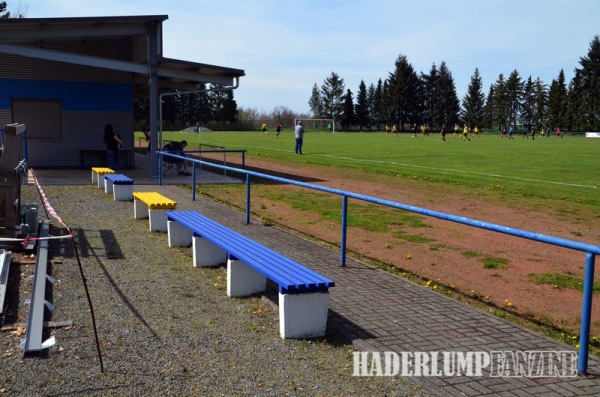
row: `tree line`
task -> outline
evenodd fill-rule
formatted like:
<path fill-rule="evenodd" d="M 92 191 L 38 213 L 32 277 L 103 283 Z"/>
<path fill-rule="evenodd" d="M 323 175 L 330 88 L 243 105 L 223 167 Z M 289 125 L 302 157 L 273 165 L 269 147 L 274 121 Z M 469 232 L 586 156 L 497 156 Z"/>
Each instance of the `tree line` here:
<path fill-rule="evenodd" d="M 466 124 L 470 128 L 478 127 L 496 130 L 513 128 L 559 128 L 570 131 L 600 131 L 600 36 L 595 36 L 591 42 L 587 56 L 581 57 L 572 80 L 567 85 L 563 69 L 549 86 L 538 78 L 534 79 L 530 76 L 524 80 L 516 69 L 506 77 L 501 73 L 485 95 L 483 91 L 482 79 L 477 68 L 471 78 L 466 94 L 459 100 L 452 75 L 445 62 L 441 62 L 439 67 L 434 63 L 428 73 L 417 73 L 404 54 L 397 57 L 394 69 L 385 80 L 379 79 L 378 84 L 371 83 L 368 88 L 362 79 L 355 98 L 353 92 L 345 87 L 344 80 L 334 71 L 326 78 L 320 88 L 315 82 L 308 103 L 314 118 L 334 118 L 344 130 L 357 129 L 364 130 L 381 129 L 386 124 L 395 124 L 403 132 L 413 123 L 427 124 L 434 129 L 440 129 L 442 125 Z"/>

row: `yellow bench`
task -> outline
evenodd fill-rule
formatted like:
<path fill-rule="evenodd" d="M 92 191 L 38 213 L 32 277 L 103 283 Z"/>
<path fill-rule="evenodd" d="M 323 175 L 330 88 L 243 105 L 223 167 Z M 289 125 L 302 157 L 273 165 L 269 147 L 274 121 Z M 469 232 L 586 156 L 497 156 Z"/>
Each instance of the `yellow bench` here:
<path fill-rule="evenodd" d="M 91 168 L 92 174 L 92 184 L 98 183 L 97 184 L 98 188 L 102 188 L 103 189 L 105 188 L 104 179 L 104 175 L 107 174 L 113 174 L 116 172 L 115 171 L 109 168 L 103 167 L 93 167 Z"/>
<path fill-rule="evenodd" d="M 133 192 L 134 206 L 134 215 L 135 219 L 142 219 L 149 218 L 149 223 L 150 231 L 156 231 L 167 232 L 167 227 L 166 210 L 175 210 L 178 203 L 156 192 Z"/>

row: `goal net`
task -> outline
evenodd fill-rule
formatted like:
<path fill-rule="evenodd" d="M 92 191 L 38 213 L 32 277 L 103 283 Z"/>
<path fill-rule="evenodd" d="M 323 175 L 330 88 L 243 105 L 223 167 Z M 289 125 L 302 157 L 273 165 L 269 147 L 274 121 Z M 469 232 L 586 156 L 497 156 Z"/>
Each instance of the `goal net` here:
<path fill-rule="evenodd" d="M 299 118 L 294 120 L 294 127 L 298 121 L 302 121 L 305 129 L 309 129 L 319 131 L 325 131 L 331 133 L 335 133 L 335 119 L 313 119 Z"/>

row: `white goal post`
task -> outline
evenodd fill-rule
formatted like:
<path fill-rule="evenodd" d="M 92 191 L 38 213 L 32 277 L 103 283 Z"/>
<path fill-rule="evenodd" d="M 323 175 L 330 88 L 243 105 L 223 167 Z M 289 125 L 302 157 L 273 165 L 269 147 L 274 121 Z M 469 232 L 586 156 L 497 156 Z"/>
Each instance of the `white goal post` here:
<path fill-rule="evenodd" d="M 305 127 L 310 127 L 307 122 L 314 122 L 312 129 L 313 128 L 317 129 L 316 124 L 318 122 L 326 122 L 331 123 L 331 133 L 335 133 L 335 120 L 333 119 L 325 119 L 305 118 L 295 118 L 294 121 L 294 126 L 296 126 L 298 121 L 302 121 L 305 122 Z M 327 125 L 326 123 L 325 129 L 327 129 Z"/>

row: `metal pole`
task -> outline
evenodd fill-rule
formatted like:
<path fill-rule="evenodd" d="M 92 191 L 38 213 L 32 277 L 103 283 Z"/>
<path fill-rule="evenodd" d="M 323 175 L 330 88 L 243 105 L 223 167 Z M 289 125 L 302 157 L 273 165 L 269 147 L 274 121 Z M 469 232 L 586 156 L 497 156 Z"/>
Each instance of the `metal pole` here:
<path fill-rule="evenodd" d="M 195 201 L 196 193 L 196 163 L 192 161 L 192 201 Z"/>
<path fill-rule="evenodd" d="M 345 194 L 342 198 L 342 215 L 341 238 L 341 245 L 340 260 L 340 264 L 343 268 L 345 266 L 346 252 L 347 218 L 347 210 L 348 198 Z"/>
<path fill-rule="evenodd" d="M 246 179 L 246 224 L 250 224 L 250 196 L 251 178 L 249 174 L 247 174 Z"/>
<path fill-rule="evenodd" d="M 578 371 L 581 374 L 586 374 L 588 365 L 588 356 L 590 333 L 591 317 L 594 279 L 595 258 L 595 254 L 586 251 L 586 262 L 584 274 L 584 286 L 583 293 L 582 314 L 580 334 L 579 360 Z"/>
<path fill-rule="evenodd" d="M 159 159 L 158 164 L 158 170 L 159 176 L 158 174 L 159 180 L 159 185 L 163 186 L 162 185 L 163 173 L 163 160 L 164 158 L 162 152 L 159 152 L 158 159 Z"/>

